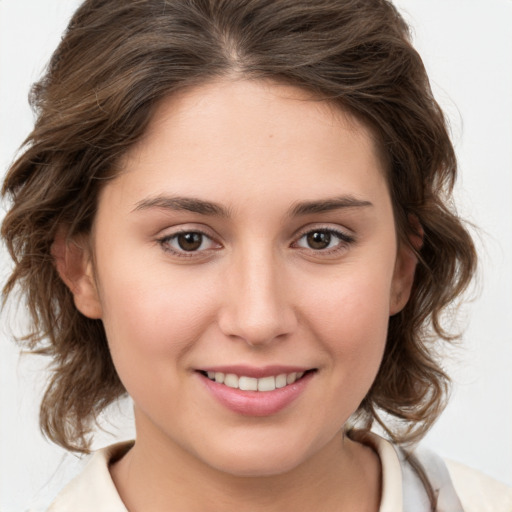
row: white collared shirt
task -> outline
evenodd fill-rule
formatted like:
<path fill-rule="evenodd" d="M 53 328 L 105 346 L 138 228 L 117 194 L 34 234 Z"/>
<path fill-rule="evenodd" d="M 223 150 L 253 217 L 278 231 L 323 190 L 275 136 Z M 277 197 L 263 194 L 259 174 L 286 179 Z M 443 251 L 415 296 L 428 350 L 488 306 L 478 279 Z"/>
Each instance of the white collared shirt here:
<path fill-rule="evenodd" d="M 438 503 L 437 512 L 512 512 L 512 489 L 478 472 L 456 463 L 445 463 L 440 457 L 429 451 L 417 449 L 414 453 L 425 470 L 431 484 L 438 495 Z M 112 459 L 117 459 L 130 449 L 134 442 L 125 442 L 112 445 L 95 452 L 82 472 L 63 489 L 46 512 L 128 512 L 119 495 L 111 477 L 108 466 Z M 352 439 L 372 447 L 380 458 L 382 470 L 382 494 L 379 512 L 430 512 L 428 497 L 420 480 L 406 459 L 403 451 L 378 435 L 368 432 L 356 432 L 350 435 Z"/>

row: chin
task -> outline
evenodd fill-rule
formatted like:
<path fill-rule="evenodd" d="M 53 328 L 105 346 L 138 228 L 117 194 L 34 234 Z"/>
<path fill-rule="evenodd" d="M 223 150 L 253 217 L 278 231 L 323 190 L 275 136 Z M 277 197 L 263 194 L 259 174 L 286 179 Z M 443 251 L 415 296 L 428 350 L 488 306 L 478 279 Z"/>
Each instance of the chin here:
<path fill-rule="evenodd" d="M 303 461 L 295 457 L 289 457 L 283 456 L 277 460 L 275 456 L 271 460 L 267 457 L 262 455 L 258 457 L 250 457 L 237 455 L 225 461 L 216 460 L 214 468 L 224 473 L 234 476 L 248 478 L 258 478 L 274 476 L 284 474 L 290 472 L 299 466 Z"/>
<path fill-rule="evenodd" d="M 302 440 L 295 443 L 288 444 L 281 442 L 277 444 L 270 442 L 259 442 L 249 446 L 234 443 L 221 452 L 220 445 L 208 454 L 208 458 L 204 460 L 213 468 L 224 473 L 241 477 L 266 477 L 284 474 L 294 470 L 309 460 L 312 454 L 318 452 L 318 447 L 314 446 L 307 448 L 307 443 Z"/>

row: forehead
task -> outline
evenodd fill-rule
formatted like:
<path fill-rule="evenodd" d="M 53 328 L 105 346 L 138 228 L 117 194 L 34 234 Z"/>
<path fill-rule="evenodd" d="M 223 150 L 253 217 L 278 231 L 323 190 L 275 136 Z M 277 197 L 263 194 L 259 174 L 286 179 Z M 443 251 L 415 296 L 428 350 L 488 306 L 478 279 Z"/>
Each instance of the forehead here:
<path fill-rule="evenodd" d="M 303 195 L 306 191 L 312 198 L 336 195 L 331 189 L 334 185 L 342 192 L 354 188 L 354 182 L 380 185 L 384 175 L 384 165 L 373 133 L 367 126 L 345 110 L 325 101 L 319 100 L 300 88 L 264 81 L 226 80 L 199 86 L 170 96 L 160 103 L 143 137 L 123 158 L 120 175 L 140 175 L 136 187 L 140 193 L 154 193 L 159 187 L 176 193 L 188 195 L 203 191 L 209 195 L 229 194 L 235 199 L 249 183 L 254 196 L 267 197 L 272 188 Z"/>
<path fill-rule="evenodd" d="M 223 131 L 208 131 L 215 125 L 224 127 L 228 125 L 236 132 L 245 137 L 252 137 L 254 143 L 263 143 L 265 139 L 277 136 L 286 132 L 297 140 L 302 137 L 310 140 L 306 122 L 314 121 L 316 131 L 321 126 L 326 130 L 336 129 L 340 124 L 366 140 L 368 151 L 379 151 L 379 138 L 366 122 L 352 114 L 340 104 L 319 98 L 305 89 L 268 80 L 236 80 L 222 79 L 179 91 L 170 95 L 159 103 L 145 133 L 136 145 L 125 156 L 126 161 L 136 155 L 138 150 L 152 140 L 154 145 L 163 139 L 158 134 L 163 134 L 162 127 L 167 124 L 167 135 L 174 135 L 177 141 L 186 136 L 190 140 L 196 139 L 198 144 L 208 139 L 221 143 Z M 238 141 L 230 132 L 230 139 L 233 145 Z M 174 127 L 173 134 L 169 129 L 171 123 Z M 299 120 L 303 122 L 292 125 Z"/>

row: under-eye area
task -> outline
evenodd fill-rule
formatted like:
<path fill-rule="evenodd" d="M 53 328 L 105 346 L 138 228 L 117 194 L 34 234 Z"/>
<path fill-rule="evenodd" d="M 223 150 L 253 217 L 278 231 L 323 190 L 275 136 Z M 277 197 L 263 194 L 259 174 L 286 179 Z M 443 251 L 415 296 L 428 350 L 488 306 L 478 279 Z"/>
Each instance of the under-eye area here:
<path fill-rule="evenodd" d="M 199 370 L 198 372 L 212 381 L 234 389 L 245 391 L 267 392 L 283 388 L 305 378 L 309 375 L 317 371 L 317 369 L 310 369 L 310 370 L 298 372 L 283 373 L 273 376 L 267 376 L 259 378 L 214 371 L 205 371 Z"/>

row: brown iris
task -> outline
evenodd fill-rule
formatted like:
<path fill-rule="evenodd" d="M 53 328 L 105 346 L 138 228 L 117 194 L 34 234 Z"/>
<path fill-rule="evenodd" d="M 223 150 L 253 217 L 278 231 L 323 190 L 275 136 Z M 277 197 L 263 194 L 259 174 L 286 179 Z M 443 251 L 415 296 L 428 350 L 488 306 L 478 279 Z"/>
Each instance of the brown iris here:
<path fill-rule="evenodd" d="M 314 231 L 307 234 L 307 243 L 310 248 L 319 250 L 324 249 L 328 247 L 331 241 L 331 234 L 327 231 Z"/>
<path fill-rule="evenodd" d="M 186 233 L 182 233 L 177 236 L 177 241 L 180 248 L 185 251 L 194 251 L 199 249 L 201 245 L 203 240 L 203 236 L 201 233 L 193 232 L 188 232 Z"/>

